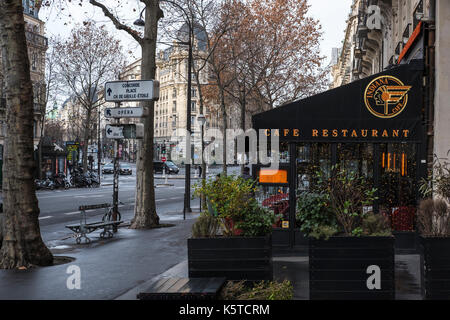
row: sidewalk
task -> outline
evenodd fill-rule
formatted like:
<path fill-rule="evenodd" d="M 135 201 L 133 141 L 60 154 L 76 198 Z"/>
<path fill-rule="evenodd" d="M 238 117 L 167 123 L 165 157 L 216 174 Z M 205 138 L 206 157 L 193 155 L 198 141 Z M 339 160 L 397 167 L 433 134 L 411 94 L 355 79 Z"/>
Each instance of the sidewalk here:
<path fill-rule="evenodd" d="M 176 226 L 147 230 L 133 230 L 121 227 L 112 239 L 101 240 L 98 238 L 99 232 L 95 232 L 89 235 L 92 240 L 91 244 L 75 245 L 75 239 L 71 238 L 60 241 L 57 246 L 52 249 L 54 255 L 72 257 L 76 259 L 71 263 L 47 267 L 24 270 L 0 270 L 0 299 L 55 299 L 62 300 L 85 299 L 113 299 L 119 296 L 142 283 L 163 273 L 187 258 L 187 248 L 186 239 L 190 236 L 191 228 L 194 221 L 190 215 L 187 220 L 166 221 Z M 81 271 L 81 289 L 68 290 L 66 283 L 70 274 L 65 273 L 70 265 L 77 265 Z"/>
<path fill-rule="evenodd" d="M 61 265 L 27 270 L 0 270 L 0 299 L 51 299 L 72 300 L 76 299 L 127 300 L 136 300 L 136 295 L 144 290 L 153 282 L 164 277 L 188 277 L 187 242 L 196 213 L 184 220 L 167 220 L 160 223 L 172 223 L 176 226 L 147 230 L 131 230 L 122 226 L 112 239 L 100 240 L 97 232 L 90 234 L 93 243 L 76 245 L 73 237 L 58 241 L 50 241 L 53 254 L 59 256 L 67 256 L 75 258 L 73 262 Z M 294 287 L 294 300 L 307 300 L 309 296 L 309 286 L 308 257 L 299 255 L 273 257 L 274 280 L 290 280 Z M 396 255 L 396 299 L 420 300 L 420 274 L 419 263 L 420 259 L 418 255 Z M 68 267 L 74 265 L 81 268 L 81 289 L 68 290 L 66 283 L 70 274 L 66 273 Z"/>

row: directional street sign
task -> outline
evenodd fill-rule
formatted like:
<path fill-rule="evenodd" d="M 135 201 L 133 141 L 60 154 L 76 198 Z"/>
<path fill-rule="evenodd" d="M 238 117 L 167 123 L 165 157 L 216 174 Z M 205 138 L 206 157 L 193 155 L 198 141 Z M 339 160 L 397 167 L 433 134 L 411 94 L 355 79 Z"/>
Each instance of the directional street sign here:
<path fill-rule="evenodd" d="M 144 116 L 143 108 L 141 107 L 125 107 L 123 108 L 109 108 L 105 109 L 105 117 L 108 118 L 139 118 Z"/>
<path fill-rule="evenodd" d="M 122 139 L 124 138 L 123 131 L 123 126 L 118 126 L 106 125 L 105 128 L 106 134 L 106 138 L 118 139 Z"/>
<path fill-rule="evenodd" d="M 159 97 L 159 82 L 155 80 L 133 80 L 131 81 L 119 81 L 107 82 L 105 85 L 105 90 L 104 94 L 105 98 L 105 101 L 113 102 L 134 101 L 142 101 L 157 100 Z"/>
<path fill-rule="evenodd" d="M 140 124 L 128 124 L 106 125 L 105 129 L 107 138 L 118 139 L 142 139 L 144 135 L 144 125 L 139 123 Z"/>

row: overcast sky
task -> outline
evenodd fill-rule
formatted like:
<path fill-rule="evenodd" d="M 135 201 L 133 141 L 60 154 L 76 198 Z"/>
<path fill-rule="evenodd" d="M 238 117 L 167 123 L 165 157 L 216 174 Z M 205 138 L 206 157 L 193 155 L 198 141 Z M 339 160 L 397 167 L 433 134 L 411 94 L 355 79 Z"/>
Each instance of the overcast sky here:
<path fill-rule="evenodd" d="M 134 57 L 129 57 L 129 63 L 140 56 L 140 50 L 133 39 L 123 31 L 117 31 L 112 24 L 103 14 L 99 9 L 85 2 L 84 6 L 79 6 L 75 4 L 70 5 L 63 10 L 62 14 L 54 9 L 43 8 L 40 13 L 40 18 L 46 22 L 46 27 L 47 37 L 56 36 L 66 37 L 69 33 L 75 23 L 79 23 L 89 18 L 101 23 L 106 24 L 111 31 L 115 33 L 117 37 L 121 39 L 126 50 L 134 52 Z M 331 49 L 334 47 L 340 47 L 344 36 L 344 32 L 352 0 L 309 0 L 310 7 L 310 15 L 319 20 L 322 26 L 323 34 L 321 42 L 321 49 L 322 55 L 326 56 L 325 65 L 329 63 L 331 56 Z M 116 8 L 122 21 L 130 24 L 139 16 L 139 12 L 144 7 L 136 0 L 129 0 L 124 2 L 126 8 Z M 127 17 L 122 13 L 127 12 Z"/>

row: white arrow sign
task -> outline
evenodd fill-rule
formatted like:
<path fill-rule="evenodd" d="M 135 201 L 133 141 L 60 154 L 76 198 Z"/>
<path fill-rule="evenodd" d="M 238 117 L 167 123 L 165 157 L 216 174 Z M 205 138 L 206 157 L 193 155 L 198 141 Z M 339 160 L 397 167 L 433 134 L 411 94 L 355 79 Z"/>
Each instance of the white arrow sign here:
<path fill-rule="evenodd" d="M 115 102 L 130 101 L 142 101 L 155 100 L 159 99 L 159 82 L 155 80 L 135 80 L 131 81 L 117 81 L 109 82 L 105 83 L 105 91 L 104 93 L 105 101 Z"/>
<path fill-rule="evenodd" d="M 123 127 L 119 126 L 115 126 L 107 125 L 105 127 L 106 134 L 106 138 L 118 139 L 122 139 L 124 138 L 123 133 Z"/>
<path fill-rule="evenodd" d="M 143 117 L 144 113 L 142 107 L 125 107 L 123 108 L 106 108 L 105 111 L 105 117 L 110 118 L 138 118 Z"/>

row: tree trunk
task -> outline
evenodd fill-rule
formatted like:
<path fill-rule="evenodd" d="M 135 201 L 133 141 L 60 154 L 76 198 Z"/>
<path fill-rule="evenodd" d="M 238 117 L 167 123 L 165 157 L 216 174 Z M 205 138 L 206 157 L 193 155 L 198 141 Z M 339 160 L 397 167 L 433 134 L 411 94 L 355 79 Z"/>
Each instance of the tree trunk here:
<path fill-rule="evenodd" d="M 35 168 L 35 162 L 33 156 L 33 95 L 25 34 L 22 1 L 18 0 L 2 0 L 0 4 L 0 39 L 1 43 L 3 71 L 5 80 L 7 133 L 5 140 L 3 174 L 3 180 L 4 232 L 2 246 L 0 250 L 0 268 L 12 268 L 49 265 L 53 264 L 53 256 L 42 240 L 38 221 L 39 209 L 35 190 L 33 173 Z"/>
<path fill-rule="evenodd" d="M 86 173 L 88 168 L 88 149 L 89 141 L 91 134 L 91 124 L 92 112 L 92 108 L 90 105 L 90 107 L 86 109 L 86 121 L 84 134 L 83 141 L 83 146 L 82 151 L 83 149 L 82 161 L 83 169 L 83 173 Z"/>
<path fill-rule="evenodd" d="M 153 164 L 154 148 L 153 150 L 154 128 L 154 101 L 142 103 L 144 108 L 148 110 L 148 115 L 143 119 L 145 131 L 143 140 L 139 142 L 140 146 L 138 154 L 137 167 L 137 172 L 135 214 L 130 228 L 137 229 L 151 228 L 159 225 L 159 217 L 156 212 L 154 183 Z M 145 35 L 142 41 L 142 57 L 141 80 L 150 80 L 155 78 L 156 66 L 155 56 L 156 52 L 157 29 L 158 19 L 162 16 L 162 12 L 159 7 L 159 2 L 154 0 L 147 4 L 145 15 Z"/>
<path fill-rule="evenodd" d="M 223 160 L 223 173 L 226 177 L 227 173 L 227 138 L 226 134 L 227 128 L 227 115 L 225 103 L 225 94 L 224 90 L 221 86 L 219 89 L 220 93 L 220 97 L 222 114 L 222 120 L 223 148 L 222 152 Z"/>
<path fill-rule="evenodd" d="M 245 120 L 246 101 L 246 96 L 245 89 L 244 89 L 241 101 L 240 112 L 241 110 L 241 128 L 245 134 L 245 125 L 246 127 Z M 240 165 L 241 171 L 241 176 L 244 172 L 245 162 Z M 242 161 L 244 161 L 245 157 L 245 139 L 244 141 L 244 153 Z"/>

